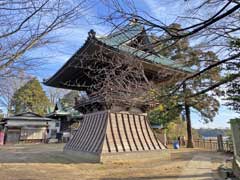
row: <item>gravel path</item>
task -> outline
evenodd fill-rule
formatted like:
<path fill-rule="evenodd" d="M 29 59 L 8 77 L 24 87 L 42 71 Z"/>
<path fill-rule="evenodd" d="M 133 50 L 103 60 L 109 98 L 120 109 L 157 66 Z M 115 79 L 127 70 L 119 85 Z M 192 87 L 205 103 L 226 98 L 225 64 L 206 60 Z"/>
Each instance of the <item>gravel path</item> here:
<path fill-rule="evenodd" d="M 176 180 L 190 180 L 188 179 L 195 180 L 207 180 L 207 179 L 211 180 L 216 178 L 217 176 L 216 172 L 213 171 L 212 159 L 211 156 L 207 155 L 204 153 L 200 153 L 195 155 L 194 155 L 192 159 L 188 162 L 186 167 L 184 168 L 180 174 L 178 179 Z"/>

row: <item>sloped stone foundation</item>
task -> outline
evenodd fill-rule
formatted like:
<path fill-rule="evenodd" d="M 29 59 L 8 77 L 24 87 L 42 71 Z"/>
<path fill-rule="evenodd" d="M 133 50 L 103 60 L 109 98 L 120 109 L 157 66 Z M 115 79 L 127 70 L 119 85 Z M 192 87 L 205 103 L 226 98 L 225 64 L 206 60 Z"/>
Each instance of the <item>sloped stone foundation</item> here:
<path fill-rule="evenodd" d="M 158 140 L 152 130 L 145 114 L 133 114 L 125 112 L 120 112 L 102 111 L 100 112 L 92 113 L 84 116 L 83 124 L 81 126 L 70 141 L 66 145 L 63 152 L 77 156 L 87 162 L 100 162 L 102 154 L 114 154 L 131 153 L 131 152 L 158 151 L 167 148 Z"/>

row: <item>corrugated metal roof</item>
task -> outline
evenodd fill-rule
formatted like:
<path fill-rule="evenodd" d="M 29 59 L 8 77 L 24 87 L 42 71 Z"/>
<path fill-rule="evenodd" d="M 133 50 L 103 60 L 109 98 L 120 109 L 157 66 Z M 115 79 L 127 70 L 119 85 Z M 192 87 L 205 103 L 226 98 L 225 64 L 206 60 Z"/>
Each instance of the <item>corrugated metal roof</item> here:
<path fill-rule="evenodd" d="M 53 119 L 47 118 L 35 113 L 31 112 L 24 112 L 22 113 L 16 114 L 13 116 L 11 116 L 3 118 L 3 121 L 12 120 L 17 120 L 21 121 L 25 120 L 30 121 L 51 121 L 55 119 Z"/>
<path fill-rule="evenodd" d="M 13 116 L 18 116 L 18 117 L 22 116 L 27 117 L 44 117 L 40 115 L 32 112 L 24 112 L 22 113 L 16 114 Z"/>
<path fill-rule="evenodd" d="M 20 120 L 18 121 L 25 121 L 23 120 L 30 121 L 51 121 L 56 119 L 52 119 L 43 117 L 28 117 L 20 116 L 22 117 L 15 116 L 10 117 L 4 118 L 4 120 L 18 120 L 16 121 Z"/>

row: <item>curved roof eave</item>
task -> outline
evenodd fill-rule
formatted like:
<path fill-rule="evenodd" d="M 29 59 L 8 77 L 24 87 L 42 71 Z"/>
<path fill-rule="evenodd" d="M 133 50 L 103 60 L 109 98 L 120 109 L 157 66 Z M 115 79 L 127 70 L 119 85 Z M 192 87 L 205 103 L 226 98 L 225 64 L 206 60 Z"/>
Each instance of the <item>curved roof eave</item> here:
<path fill-rule="evenodd" d="M 48 79 L 43 81 L 43 84 L 50 86 L 58 87 L 53 85 L 56 83 L 53 83 L 55 79 L 59 77 L 68 67 L 69 64 L 74 62 L 75 60 L 74 56 L 75 57 L 78 54 L 84 52 L 88 47 L 89 43 L 92 43 L 93 41 L 100 45 L 102 45 L 111 50 L 113 50 L 116 52 L 121 52 L 126 53 L 131 56 L 135 56 L 144 61 L 148 63 L 159 65 L 165 68 L 180 72 L 190 74 L 194 73 L 194 71 L 192 69 L 188 68 L 184 68 L 176 66 L 175 67 L 171 66 L 169 66 L 174 64 L 170 64 L 170 65 L 161 63 L 161 61 L 154 61 L 154 59 L 148 58 L 147 59 L 149 53 L 139 50 L 136 49 L 131 47 L 124 47 L 123 45 L 118 47 L 115 47 L 105 43 L 104 42 L 101 38 L 93 37 L 88 37 L 87 39 L 81 48 L 78 49 L 76 53 L 74 53 L 70 59 L 51 77 Z M 161 56 L 165 61 L 169 60 L 170 61 L 169 59 Z M 146 56 L 142 56 L 145 52 Z M 66 87 L 60 86 L 62 87 L 60 88 L 68 88 Z M 138 54 L 140 51 L 140 55 Z M 129 50 L 125 49 L 128 48 Z"/>
<path fill-rule="evenodd" d="M 84 44 L 83 43 L 82 47 L 79 48 L 69 59 L 54 75 L 47 79 L 43 79 L 43 84 L 49 86 L 51 86 L 51 82 L 55 80 L 53 79 L 56 79 L 60 74 L 61 76 L 62 71 L 63 73 L 64 71 L 70 63 L 71 63 L 75 60 L 74 56 L 75 58 L 76 54 L 78 54 L 82 52 L 86 47 L 89 43 L 91 39 L 92 38 L 88 37 Z"/>
<path fill-rule="evenodd" d="M 168 69 L 174 70 L 177 71 L 181 71 L 179 72 L 190 74 L 195 73 L 195 71 L 189 68 L 184 67 L 182 68 L 179 63 L 178 65 L 180 66 L 178 68 L 175 64 L 175 67 L 169 66 L 174 64 L 169 64 L 169 65 L 161 63 L 161 62 L 154 61 L 154 60 L 150 58 L 145 58 L 149 56 L 148 55 L 157 57 L 159 56 L 153 55 L 152 55 L 149 53 L 139 50 L 136 49 L 128 46 L 126 47 L 123 46 L 125 45 L 120 45 L 115 47 L 108 44 L 101 40 L 96 38 L 96 41 L 102 45 L 106 46 L 106 47 L 119 52 L 123 52 L 126 53 L 131 56 L 135 56 L 144 61 L 148 63 L 160 65 Z M 169 59 L 162 56 L 160 57 L 166 59 L 164 60 L 173 61 Z M 138 52 L 142 53 L 139 56 Z M 128 50 L 126 49 L 127 47 L 128 49 Z M 143 55 L 145 56 L 142 56 Z"/>

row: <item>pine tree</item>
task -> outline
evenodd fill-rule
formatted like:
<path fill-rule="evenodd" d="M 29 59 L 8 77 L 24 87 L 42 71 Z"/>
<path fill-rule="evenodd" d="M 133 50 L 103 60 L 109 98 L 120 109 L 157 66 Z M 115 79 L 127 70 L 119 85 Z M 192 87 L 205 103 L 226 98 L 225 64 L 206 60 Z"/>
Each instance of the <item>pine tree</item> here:
<path fill-rule="evenodd" d="M 240 113 L 240 65 L 239 60 L 229 62 L 226 68 L 227 71 L 230 72 L 229 77 L 230 78 L 234 76 L 236 76 L 239 78 L 234 79 L 232 82 L 228 83 L 226 92 L 227 98 L 226 97 L 227 102 L 226 105 L 231 109 L 239 113 Z M 237 38 L 231 42 L 231 48 L 233 52 L 238 53 L 240 50 L 240 38 Z"/>
<path fill-rule="evenodd" d="M 229 108 L 239 113 L 240 113 L 240 78 L 232 82 L 227 86 L 228 90 L 227 88 L 227 96 L 228 96 L 227 100 L 228 102 L 226 104 Z"/>
<path fill-rule="evenodd" d="M 185 112 L 185 116 L 187 124 L 187 134 L 188 142 L 187 147 L 194 147 L 193 142 L 191 120 L 191 108 L 192 108 L 198 111 L 205 122 L 213 121 L 213 118 L 216 114 L 220 105 L 218 101 L 214 95 L 217 95 L 221 92 L 216 88 L 211 95 L 207 94 L 200 94 L 197 96 L 191 97 L 192 95 L 213 84 L 220 79 L 220 68 L 214 68 L 204 75 L 200 77 L 194 78 L 193 80 L 185 82 L 183 85 L 183 87 L 177 94 L 179 98 L 178 103 L 182 106 L 182 110 Z M 170 58 L 175 61 L 182 63 L 185 66 L 189 67 L 197 71 L 201 70 L 203 68 L 208 66 L 212 63 L 218 61 L 218 59 L 214 52 L 210 51 L 206 52 L 191 47 L 188 39 L 186 38 L 180 40 L 176 43 L 170 42 L 164 42 L 156 49 L 160 54 Z M 170 26 L 174 29 L 179 29 L 182 27 L 178 24 L 173 24 Z M 169 102 L 171 97 L 167 97 L 165 101 Z M 167 91 L 169 92 L 172 90 L 170 89 Z M 170 110 L 173 107 L 169 107 Z M 160 98 L 162 95 L 160 93 Z"/>
<path fill-rule="evenodd" d="M 36 113 L 42 115 L 45 113 L 46 113 L 47 106 L 49 106 L 50 102 L 42 88 L 41 84 L 40 83 L 37 79 L 34 78 L 29 81 L 15 92 L 11 102 L 13 109 L 13 113 L 15 113 L 15 114 L 28 111 Z"/>

